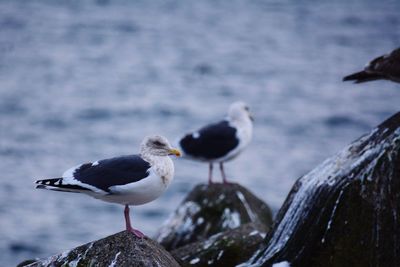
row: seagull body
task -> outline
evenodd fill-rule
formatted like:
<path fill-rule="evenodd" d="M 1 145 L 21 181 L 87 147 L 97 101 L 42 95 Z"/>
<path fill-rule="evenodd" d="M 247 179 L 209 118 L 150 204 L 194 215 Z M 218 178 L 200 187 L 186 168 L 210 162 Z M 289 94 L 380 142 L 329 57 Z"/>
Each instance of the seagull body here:
<path fill-rule="evenodd" d="M 394 50 L 389 54 L 383 55 L 374 59 L 366 65 L 363 71 L 358 72 L 347 76 L 343 78 L 343 81 L 353 81 L 356 83 L 360 83 L 377 80 L 389 80 L 400 83 L 400 48 Z"/>
<path fill-rule="evenodd" d="M 179 144 L 184 157 L 190 159 L 209 163 L 209 183 L 212 183 L 212 177 L 213 163 L 219 163 L 222 177 L 224 183 L 228 183 L 226 177 L 223 167 L 223 163 L 231 160 L 238 156 L 249 143 L 251 141 L 253 128 L 251 115 L 250 114 L 247 105 L 242 102 L 235 102 L 230 106 L 227 117 L 222 121 L 207 125 L 194 132 L 186 134 L 183 138 L 180 139 Z"/>
<path fill-rule="evenodd" d="M 170 146 L 166 138 L 159 136 L 151 136 L 145 138 L 141 146 L 140 155 L 133 155 L 117 157 L 79 165 L 66 171 L 61 178 L 46 179 L 36 181 L 37 188 L 58 191 L 82 193 L 104 201 L 125 205 L 125 211 L 126 229 L 140 237 L 144 237 L 141 232 L 131 227 L 129 216 L 129 205 L 141 205 L 154 200 L 160 196 L 167 188 L 173 179 L 174 173 L 174 165 L 171 159 L 168 155 L 173 155 L 180 156 L 180 152 Z"/>

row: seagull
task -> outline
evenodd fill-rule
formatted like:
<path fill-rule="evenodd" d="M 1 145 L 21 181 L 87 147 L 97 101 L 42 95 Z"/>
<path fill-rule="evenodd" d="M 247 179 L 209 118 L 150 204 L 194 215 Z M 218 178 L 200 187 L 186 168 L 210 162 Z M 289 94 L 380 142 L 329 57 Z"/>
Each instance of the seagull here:
<path fill-rule="evenodd" d="M 390 80 L 394 82 L 400 83 L 400 48 L 393 50 L 390 54 L 386 54 L 376 58 L 367 64 L 363 71 L 358 72 L 347 76 L 343 78 L 343 81 L 353 81 L 356 83 L 360 83 L 377 80 Z"/>
<path fill-rule="evenodd" d="M 219 163 L 222 178 L 224 184 L 229 184 L 228 183 L 223 167 L 223 163 L 233 159 L 239 155 L 249 143 L 251 141 L 253 128 L 253 119 L 250 113 L 249 108 L 244 102 L 235 102 L 230 105 L 227 116 L 224 120 L 211 124 L 207 125 L 200 129 L 191 133 L 188 133 L 179 140 L 179 146 L 182 152 L 183 157 L 185 158 L 209 163 L 209 173 L 208 180 L 209 184 L 213 183 L 212 179 L 213 163 Z"/>
<path fill-rule="evenodd" d="M 63 173 L 61 178 L 46 179 L 36 181 L 36 188 L 68 192 L 83 193 L 98 199 L 109 202 L 125 205 L 124 213 L 126 226 L 126 230 L 140 238 L 145 237 L 143 233 L 136 229 L 132 228 L 129 213 L 129 205 L 140 205 L 154 200 L 160 196 L 167 188 L 173 179 L 174 173 L 174 165 L 169 155 L 173 155 L 180 156 L 180 151 L 171 147 L 168 141 L 165 137 L 157 135 L 145 137 L 141 144 L 139 155 L 129 155 L 100 160 L 92 163 L 85 163 L 72 168 Z"/>

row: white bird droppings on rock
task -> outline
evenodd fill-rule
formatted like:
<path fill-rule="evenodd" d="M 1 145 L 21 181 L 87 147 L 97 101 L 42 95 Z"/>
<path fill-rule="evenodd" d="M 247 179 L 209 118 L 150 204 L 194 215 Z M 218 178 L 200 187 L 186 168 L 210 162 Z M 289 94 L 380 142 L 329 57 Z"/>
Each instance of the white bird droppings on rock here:
<path fill-rule="evenodd" d="M 199 262 L 201 260 L 199 258 L 195 258 L 191 260 L 190 263 L 191 264 L 195 264 Z"/>
<path fill-rule="evenodd" d="M 284 261 L 282 262 L 276 263 L 271 266 L 273 267 L 290 267 L 290 263 L 286 261 Z"/>

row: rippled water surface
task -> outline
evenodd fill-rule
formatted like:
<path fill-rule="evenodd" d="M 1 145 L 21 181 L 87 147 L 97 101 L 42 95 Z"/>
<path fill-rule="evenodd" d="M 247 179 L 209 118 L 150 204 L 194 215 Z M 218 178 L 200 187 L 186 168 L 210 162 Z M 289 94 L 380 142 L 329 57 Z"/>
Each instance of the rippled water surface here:
<path fill-rule="evenodd" d="M 341 77 L 362 67 L 368 60 L 399 46 L 400 21 L 398 1 L 336 1 L 329 3 L 309 1 L 159 1 L 0 1 L 0 266 L 11 266 L 25 259 L 48 256 L 124 229 L 122 206 L 109 204 L 81 195 L 33 190 L 33 181 L 38 178 L 57 177 L 66 169 L 82 162 L 137 152 L 140 141 L 147 134 L 160 133 L 175 141 L 182 133 L 223 117 L 229 104 L 237 99 L 248 102 L 256 118 L 253 142 L 241 156 L 225 166 L 231 179 L 248 187 L 277 211 L 297 178 L 398 110 L 400 99 L 400 85 L 387 82 L 377 82 L 361 85 L 341 82 Z M 195 184 L 206 181 L 207 165 L 180 160 L 176 162 L 176 177 L 168 191 L 159 199 L 147 205 L 131 209 L 133 224 L 151 236 Z"/>

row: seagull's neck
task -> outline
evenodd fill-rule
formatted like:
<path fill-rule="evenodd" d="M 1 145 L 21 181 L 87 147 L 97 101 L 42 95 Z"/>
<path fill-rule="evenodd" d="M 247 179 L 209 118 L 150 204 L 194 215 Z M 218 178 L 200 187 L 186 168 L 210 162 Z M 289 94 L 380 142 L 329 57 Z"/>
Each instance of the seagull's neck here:
<path fill-rule="evenodd" d="M 162 180 L 165 185 L 168 186 L 171 181 L 173 180 L 174 172 L 174 165 L 172 159 L 168 156 L 159 156 L 153 155 L 146 153 L 141 154 L 141 156 L 144 160 L 148 161 L 156 173 Z"/>
<path fill-rule="evenodd" d="M 161 157 L 157 156 L 151 154 L 147 152 L 143 152 L 143 150 L 140 154 L 140 155 L 145 161 L 149 162 L 152 167 L 153 165 L 157 164 L 158 157 L 159 158 Z"/>
<path fill-rule="evenodd" d="M 238 136 L 241 141 L 241 146 L 244 147 L 251 141 L 253 129 L 253 124 L 249 117 L 242 117 L 238 118 L 229 120 L 230 125 L 236 127 L 237 131 L 236 135 Z"/>
<path fill-rule="evenodd" d="M 230 118 L 228 116 L 228 120 L 230 124 L 239 128 L 252 128 L 252 122 L 248 117 Z"/>
<path fill-rule="evenodd" d="M 167 156 L 154 156 L 152 155 L 149 159 L 149 161 L 153 169 L 157 175 L 157 176 L 161 178 L 161 180 L 165 187 L 166 187 L 170 184 L 174 177 L 174 171 L 175 173 L 174 167 L 174 163 L 173 163 L 171 158 Z"/>

